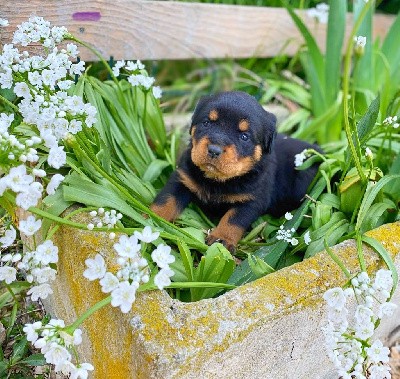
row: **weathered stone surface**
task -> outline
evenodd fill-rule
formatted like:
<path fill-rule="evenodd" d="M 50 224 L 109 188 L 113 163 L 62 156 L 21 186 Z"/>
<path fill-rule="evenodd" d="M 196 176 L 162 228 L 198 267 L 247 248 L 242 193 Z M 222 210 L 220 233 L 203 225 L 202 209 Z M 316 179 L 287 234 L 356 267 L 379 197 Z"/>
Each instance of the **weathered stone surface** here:
<path fill-rule="evenodd" d="M 109 306 L 99 311 L 84 323 L 85 339 L 81 351 L 86 359 L 95 365 L 94 378 L 163 378 L 225 378 L 258 378 L 269 379 L 300 378 L 338 379 L 324 351 L 321 329 L 326 320 L 322 294 L 329 288 L 343 285 L 347 279 L 326 253 L 322 252 L 314 257 L 231 291 L 215 299 L 204 300 L 194 303 L 184 303 L 171 299 L 166 292 L 156 291 L 140 294 L 128 316 Z M 59 277 L 53 298 L 47 305 L 54 314 L 71 322 L 89 307 L 104 297 L 97 282 L 89 282 L 82 275 L 85 268 L 85 259 L 99 253 L 111 264 L 115 255 L 111 242 L 104 234 L 63 228 L 55 241 L 60 248 Z M 393 257 L 400 254 L 400 223 L 382 226 L 368 234 L 381 241 Z M 359 267 L 354 242 L 348 241 L 333 248 L 351 272 L 357 272 Z M 382 323 L 376 335 L 383 338 L 399 324 L 400 314 L 399 308 L 396 315 Z M 366 258 L 370 272 L 376 270 L 381 264 L 376 254 L 365 248 Z M 396 291 L 394 302 L 400 304 L 400 290 Z M 400 258 L 396 257 L 396 266 L 400 269 Z"/>

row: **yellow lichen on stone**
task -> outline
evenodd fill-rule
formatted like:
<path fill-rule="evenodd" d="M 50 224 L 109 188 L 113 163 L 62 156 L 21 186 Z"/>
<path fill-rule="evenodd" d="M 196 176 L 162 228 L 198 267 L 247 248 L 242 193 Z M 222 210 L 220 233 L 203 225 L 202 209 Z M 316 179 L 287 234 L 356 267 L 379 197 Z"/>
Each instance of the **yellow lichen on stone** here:
<path fill-rule="evenodd" d="M 223 365 L 228 356 L 232 359 L 235 351 L 242 346 L 253 349 L 251 342 L 266 325 L 279 325 L 283 317 L 290 317 L 294 314 L 301 314 L 307 309 L 319 309 L 322 304 L 322 295 L 327 288 L 345 285 L 347 278 L 326 253 L 323 252 L 305 261 L 286 268 L 231 291 L 217 298 L 204 300 L 194 303 L 183 303 L 172 299 L 163 291 L 155 291 L 139 294 L 131 312 L 126 315 L 111 306 L 101 309 L 82 325 L 91 343 L 84 348 L 84 353 L 90 357 L 95 367 L 94 378 L 136 379 L 164 378 L 198 378 L 209 369 L 206 362 L 212 362 L 216 365 Z M 78 316 L 91 305 L 107 296 L 101 292 L 98 282 L 91 282 L 82 277 L 86 259 L 100 252 L 109 264 L 113 263 L 115 255 L 111 242 L 104 233 L 95 233 L 64 228 L 59 235 L 59 247 L 62 243 L 59 267 L 60 273 L 57 296 L 65 297 Z M 384 226 L 368 234 L 380 240 L 393 257 L 399 253 L 400 233 L 400 223 Z M 353 274 L 359 271 L 355 242 L 347 241 L 333 248 L 335 252 Z M 365 247 L 365 256 L 369 270 L 376 270 L 380 262 L 376 253 Z M 60 313 L 67 311 L 68 305 L 59 308 Z M 248 352 L 243 351 L 244 358 Z"/>

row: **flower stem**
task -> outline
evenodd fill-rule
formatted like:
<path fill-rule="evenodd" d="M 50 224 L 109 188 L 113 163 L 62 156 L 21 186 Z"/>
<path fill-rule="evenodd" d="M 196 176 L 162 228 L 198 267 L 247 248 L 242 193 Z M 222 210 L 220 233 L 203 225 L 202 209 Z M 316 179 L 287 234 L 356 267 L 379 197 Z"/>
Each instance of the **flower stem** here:
<path fill-rule="evenodd" d="M 97 311 L 104 307 L 105 306 L 111 303 L 111 295 L 98 302 L 81 315 L 75 322 L 68 326 L 64 329 L 66 332 L 72 335 L 75 330 L 88 318 Z"/>
<path fill-rule="evenodd" d="M 358 232 L 356 233 L 357 249 L 358 257 L 361 269 L 361 270 L 365 272 L 366 270 L 366 265 L 363 252 L 362 249 L 362 235 Z"/>
<path fill-rule="evenodd" d="M 348 279 L 351 279 L 352 277 L 352 276 L 343 263 L 340 259 L 327 244 L 326 238 L 324 238 L 324 245 L 325 249 L 328 254 L 332 259 L 341 269 Z"/>
<path fill-rule="evenodd" d="M 4 103 L 9 106 L 15 111 L 19 113 L 19 108 L 14 104 L 4 97 L 0 95 L 0 100 Z"/>
<path fill-rule="evenodd" d="M 356 145 L 359 146 L 357 131 L 355 127 L 351 127 L 349 120 L 349 108 L 348 99 L 350 84 L 350 77 L 351 65 L 354 41 L 354 37 L 367 13 L 372 2 L 372 0 L 365 5 L 360 14 L 351 31 L 346 50 L 344 63 L 343 86 L 343 101 L 344 123 L 344 127 L 351 153 L 358 173 L 362 183 L 366 183 L 366 178 L 361 166 L 361 162 L 356 150 Z M 356 144 L 352 141 L 354 136 Z"/>

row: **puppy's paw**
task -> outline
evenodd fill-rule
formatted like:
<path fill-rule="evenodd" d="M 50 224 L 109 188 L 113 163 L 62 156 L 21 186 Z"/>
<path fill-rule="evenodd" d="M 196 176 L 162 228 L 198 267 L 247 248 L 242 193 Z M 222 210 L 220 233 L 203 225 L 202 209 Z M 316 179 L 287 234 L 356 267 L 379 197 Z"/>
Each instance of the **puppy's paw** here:
<path fill-rule="evenodd" d="M 234 253 L 236 249 L 236 245 L 235 241 L 230 240 L 227 238 L 219 235 L 212 232 L 206 238 L 206 242 L 208 245 L 212 245 L 214 243 L 220 243 L 224 246 L 232 253 Z"/>

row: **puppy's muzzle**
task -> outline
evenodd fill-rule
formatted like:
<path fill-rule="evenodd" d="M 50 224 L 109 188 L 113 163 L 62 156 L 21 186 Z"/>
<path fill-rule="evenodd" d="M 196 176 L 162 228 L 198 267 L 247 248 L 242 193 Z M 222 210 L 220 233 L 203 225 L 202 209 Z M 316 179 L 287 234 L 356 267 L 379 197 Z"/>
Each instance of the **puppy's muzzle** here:
<path fill-rule="evenodd" d="M 208 155 L 212 158 L 217 158 L 221 155 L 223 151 L 222 147 L 218 146 L 219 145 L 209 144 L 207 150 L 208 148 Z"/>

